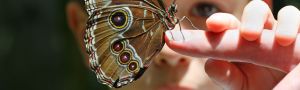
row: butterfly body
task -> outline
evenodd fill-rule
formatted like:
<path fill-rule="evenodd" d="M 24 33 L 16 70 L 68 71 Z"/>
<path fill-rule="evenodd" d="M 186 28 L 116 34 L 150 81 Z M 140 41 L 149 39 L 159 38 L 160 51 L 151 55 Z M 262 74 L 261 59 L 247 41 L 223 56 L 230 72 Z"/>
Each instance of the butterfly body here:
<path fill-rule="evenodd" d="M 172 4 L 167 11 L 165 8 L 164 1 L 160 0 L 153 1 L 155 0 L 85 0 L 86 4 L 87 10 L 90 16 L 87 24 L 87 28 L 85 32 L 84 40 L 86 45 L 86 48 L 89 55 L 89 59 L 90 65 L 92 69 L 97 75 L 98 81 L 111 87 L 115 87 L 117 88 L 125 85 L 139 78 L 149 66 L 151 59 L 159 53 L 162 48 L 164 44 L 163 38 L 163 34 L 166 30 L 173 29 L 177 23 L 177 19 L 174 15 L 176 10 Z"/>

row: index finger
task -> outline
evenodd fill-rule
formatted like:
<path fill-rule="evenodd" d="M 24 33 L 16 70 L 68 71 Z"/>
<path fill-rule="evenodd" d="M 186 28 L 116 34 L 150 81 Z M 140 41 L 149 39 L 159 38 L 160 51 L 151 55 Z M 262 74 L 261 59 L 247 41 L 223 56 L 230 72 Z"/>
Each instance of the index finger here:
<path fill-rule="evenodd" d="M 293 67 L 292 66 L 298 63 L 300 58 L 300 37 L 297 37 L 296 44 L 285 47 L 282 47 L 274 42 L 275 32 L 270 30 L 263 30 L 261 38 L 255 42 L 251 42 L 241 38 L 240 34 L 238 30 L 228 30 L 221 34 L 217 34 L 208 32 L 201 30 L 188 30 L 176 31 L 172 31 L 167 31 L 166 34 L 165 40 L 168 46 L 175 51 L 183 54 L 192 56 L 197 57 L 205 57 L 219 59 L 229 60 L 237 62 L 246 62 L 260 65 L 280 70 L 286 72 L 290 71 Z M 184 34 L 184 40 L 180 40 L 178 39 L 174 40 L 168 37 L 176 37 Z"/>

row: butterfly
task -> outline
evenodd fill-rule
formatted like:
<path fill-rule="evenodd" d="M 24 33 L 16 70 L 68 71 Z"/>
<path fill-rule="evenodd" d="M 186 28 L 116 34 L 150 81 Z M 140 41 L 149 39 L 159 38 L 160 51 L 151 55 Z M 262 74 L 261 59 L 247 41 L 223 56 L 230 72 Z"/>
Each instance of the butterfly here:
<path fill-rule="evenodd" d="M 100 83 L 105 84 L 111 87 L 119 88 L 132 82 L 138 79 L 145 71 L 150 65 L 151 61 L 161 50 L 165 42 L 163 38 L 165 30 L 172 30 L 179 21 L 175 16 L 177 11 L 176 7 L 175 0 L 170 3 L 172 4 L 167 6 L 164 0 L 85 0 L 86 8 L 87 12 L 90 16 L 87 22 L 87 26 L 85 31 L 84 40 L 86 49 L 89 56 L 89 61 L 91 69 L 95 72 L 97 79 Z"/>

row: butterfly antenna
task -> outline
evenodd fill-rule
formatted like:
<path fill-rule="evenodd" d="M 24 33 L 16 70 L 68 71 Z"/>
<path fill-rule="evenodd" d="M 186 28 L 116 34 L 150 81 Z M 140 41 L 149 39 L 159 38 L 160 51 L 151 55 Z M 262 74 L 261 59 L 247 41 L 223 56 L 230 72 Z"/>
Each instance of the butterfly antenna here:
<path fill-rule="evenodd" d="M 182 20 L 187 20 L 191 25 L 194 29 L 199 30 L 200 30 L 200 29 L 196 27 L 188 17 L 184 16 L 180 19 L 179 23 L 180 25 L 180 22 L 184 21 Z"/>

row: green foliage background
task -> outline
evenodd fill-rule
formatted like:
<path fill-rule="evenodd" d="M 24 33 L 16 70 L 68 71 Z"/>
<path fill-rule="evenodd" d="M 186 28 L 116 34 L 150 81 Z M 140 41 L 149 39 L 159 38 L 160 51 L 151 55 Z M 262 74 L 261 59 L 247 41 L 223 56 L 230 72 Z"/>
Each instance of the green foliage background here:
<path fill-rule="evenodd" d="M 0 90 L 107 90 L 108 88 L 98 83 L 97 82 L 93 73 L 84 66 L 83 56 L 80 54 L 79 49 L 70 31 L 67 26 L 65 14 L 65 6 L 68 0 L 0 0 Z M 275 0 L 276 6 L 280 6 L 279 4 L 285 3 L 300 6 L 299 0 Z"/>
<path fill-rule="evenodd" d="M 95 80 L 95 76 L 84 64 L 83 56 L 80 54 L 78 46 L 71 33 L 66 23 L 65 6 L 68 0 L 0 0 L 0 90 L 106 90 L 107 88 L 101 85 Z"/>

